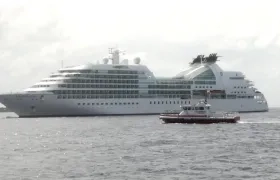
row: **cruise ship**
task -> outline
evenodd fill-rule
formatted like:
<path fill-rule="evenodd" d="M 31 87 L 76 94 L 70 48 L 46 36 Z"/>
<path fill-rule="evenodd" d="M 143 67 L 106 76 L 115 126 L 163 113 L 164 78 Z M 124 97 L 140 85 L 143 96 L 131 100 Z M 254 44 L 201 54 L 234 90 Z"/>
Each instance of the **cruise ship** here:
<path fill-rule="evenodd" d="M 133 59 L 133 63 L 129 64 L 127 59 L 121 58 L 122 52 L 118 49 L 110 47 L 108 56 L 103 59 L 102 63 L 91 64 L 91 63 L 77 66 L 61 68 L 55 73 L 19 93 L 5 94 L 0 94 L 0 102 L 6 106 L 9 110 L 15 113 L 20 117 L 40 117 L 63 116 L 90 116 L 113 115 L 138 115 L 159 114 L 166 110 L 180 110 L 180 105 L 185 104 L 194 104 L 199 100 L 207 97 L 208 102 L 212 105 L 214 111 L 260 112 L 268 111 L 268 104 L 263 94 L 255 88 L 253 82 L 247 79 L 242 72 L 232 71 L 224 71 L 217 65 L 218 55 L 213 53 L 208 56 L 199 55 L 191 61 L 189 67 L 185 70 L 172 77 L 164 78 L 155 77 L 148 67 L 141 64 L 141 60 L 138 56 Z"/>

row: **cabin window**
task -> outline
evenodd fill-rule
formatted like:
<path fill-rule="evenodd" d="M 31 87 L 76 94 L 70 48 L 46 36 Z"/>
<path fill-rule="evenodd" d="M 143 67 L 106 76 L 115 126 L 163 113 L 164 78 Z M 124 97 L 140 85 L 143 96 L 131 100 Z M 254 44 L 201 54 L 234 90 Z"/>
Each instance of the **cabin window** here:
<path fill-rule="evenodd" d="M 193 108 L 189 107 L 188 106 L 188 110 L 191 110 Z"/>
<path fill-rule="evenodd" d="M 199 110 L 204 110 L 204 107 L 199 107 Z"/>

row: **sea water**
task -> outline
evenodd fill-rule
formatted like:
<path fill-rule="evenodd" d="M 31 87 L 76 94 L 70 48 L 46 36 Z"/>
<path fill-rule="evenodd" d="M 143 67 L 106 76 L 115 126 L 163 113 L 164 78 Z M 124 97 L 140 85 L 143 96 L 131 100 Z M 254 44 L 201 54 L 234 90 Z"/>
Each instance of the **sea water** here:
<path fill-rule="evenodd" d="M 86 180 L 91 179 L 110 179 L 114 180 L 135 179 L 211 179 L 215 180 L 236 179 L 251 179 L 257 180 L 280 179 L 280 109 L 276 108 L 264 113 L 251 113 L 241 114 L 241 122 L 236 124 L 210 124 L 206 125 L 194 124 L 163 124 L 156 115 L 146 116 L 123 116 L 52 118 L 18 118 L 14 113 L 0 113 L 0 179 L 6 180 L 13 179 L 51 179 L 55 180 L 66 179 Z"/>

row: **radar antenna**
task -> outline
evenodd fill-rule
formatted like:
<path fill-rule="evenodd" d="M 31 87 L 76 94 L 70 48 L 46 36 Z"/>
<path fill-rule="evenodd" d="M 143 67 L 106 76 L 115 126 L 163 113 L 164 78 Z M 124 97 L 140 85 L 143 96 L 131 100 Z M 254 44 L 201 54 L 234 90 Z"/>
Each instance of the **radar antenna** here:
<path fill-rule="evenodd" d="M 111 55 L 110 60 L 112 60 L 112 64 L 119 64 L 120 58 L 120 54 L 123 55 L 125 54 L 125 51 L 122 51 L 116 48 L 109 48 L 109 54 Z"/>

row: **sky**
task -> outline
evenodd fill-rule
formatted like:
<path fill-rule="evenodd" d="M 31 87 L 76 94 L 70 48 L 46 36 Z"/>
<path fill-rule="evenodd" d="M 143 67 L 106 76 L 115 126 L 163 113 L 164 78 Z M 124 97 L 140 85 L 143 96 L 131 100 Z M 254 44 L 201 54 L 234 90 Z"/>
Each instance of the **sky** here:
<path fill-rule="evenodd" d="M 138 55 L 141 59 L 141 63 L 147 65 L 156 76 L 172 76 L 187 68 L 191 60 L 199 54 L 217 53 L 222 56 L 218 63 L 225 70 L 242 71 L 266 97 L 270 107 L 280 107 L 279 85 L 280 49 L 280 3 L 276 0 L 236 0 L 232 1 L 226 0 L 198 0 L 194 1 L 182 0 L 117 0 L 87 0 L 76 1 L 72 0 L 0 0 L 0 93 L 21 91 L 44 78 L 61 67 L 63 61 L 63 66 L 77 65 L 90 62 L 95 63 L 107 55 L 109 47 L 118 47 L 126 51 L 126 58 L 132 59 Z"/>

